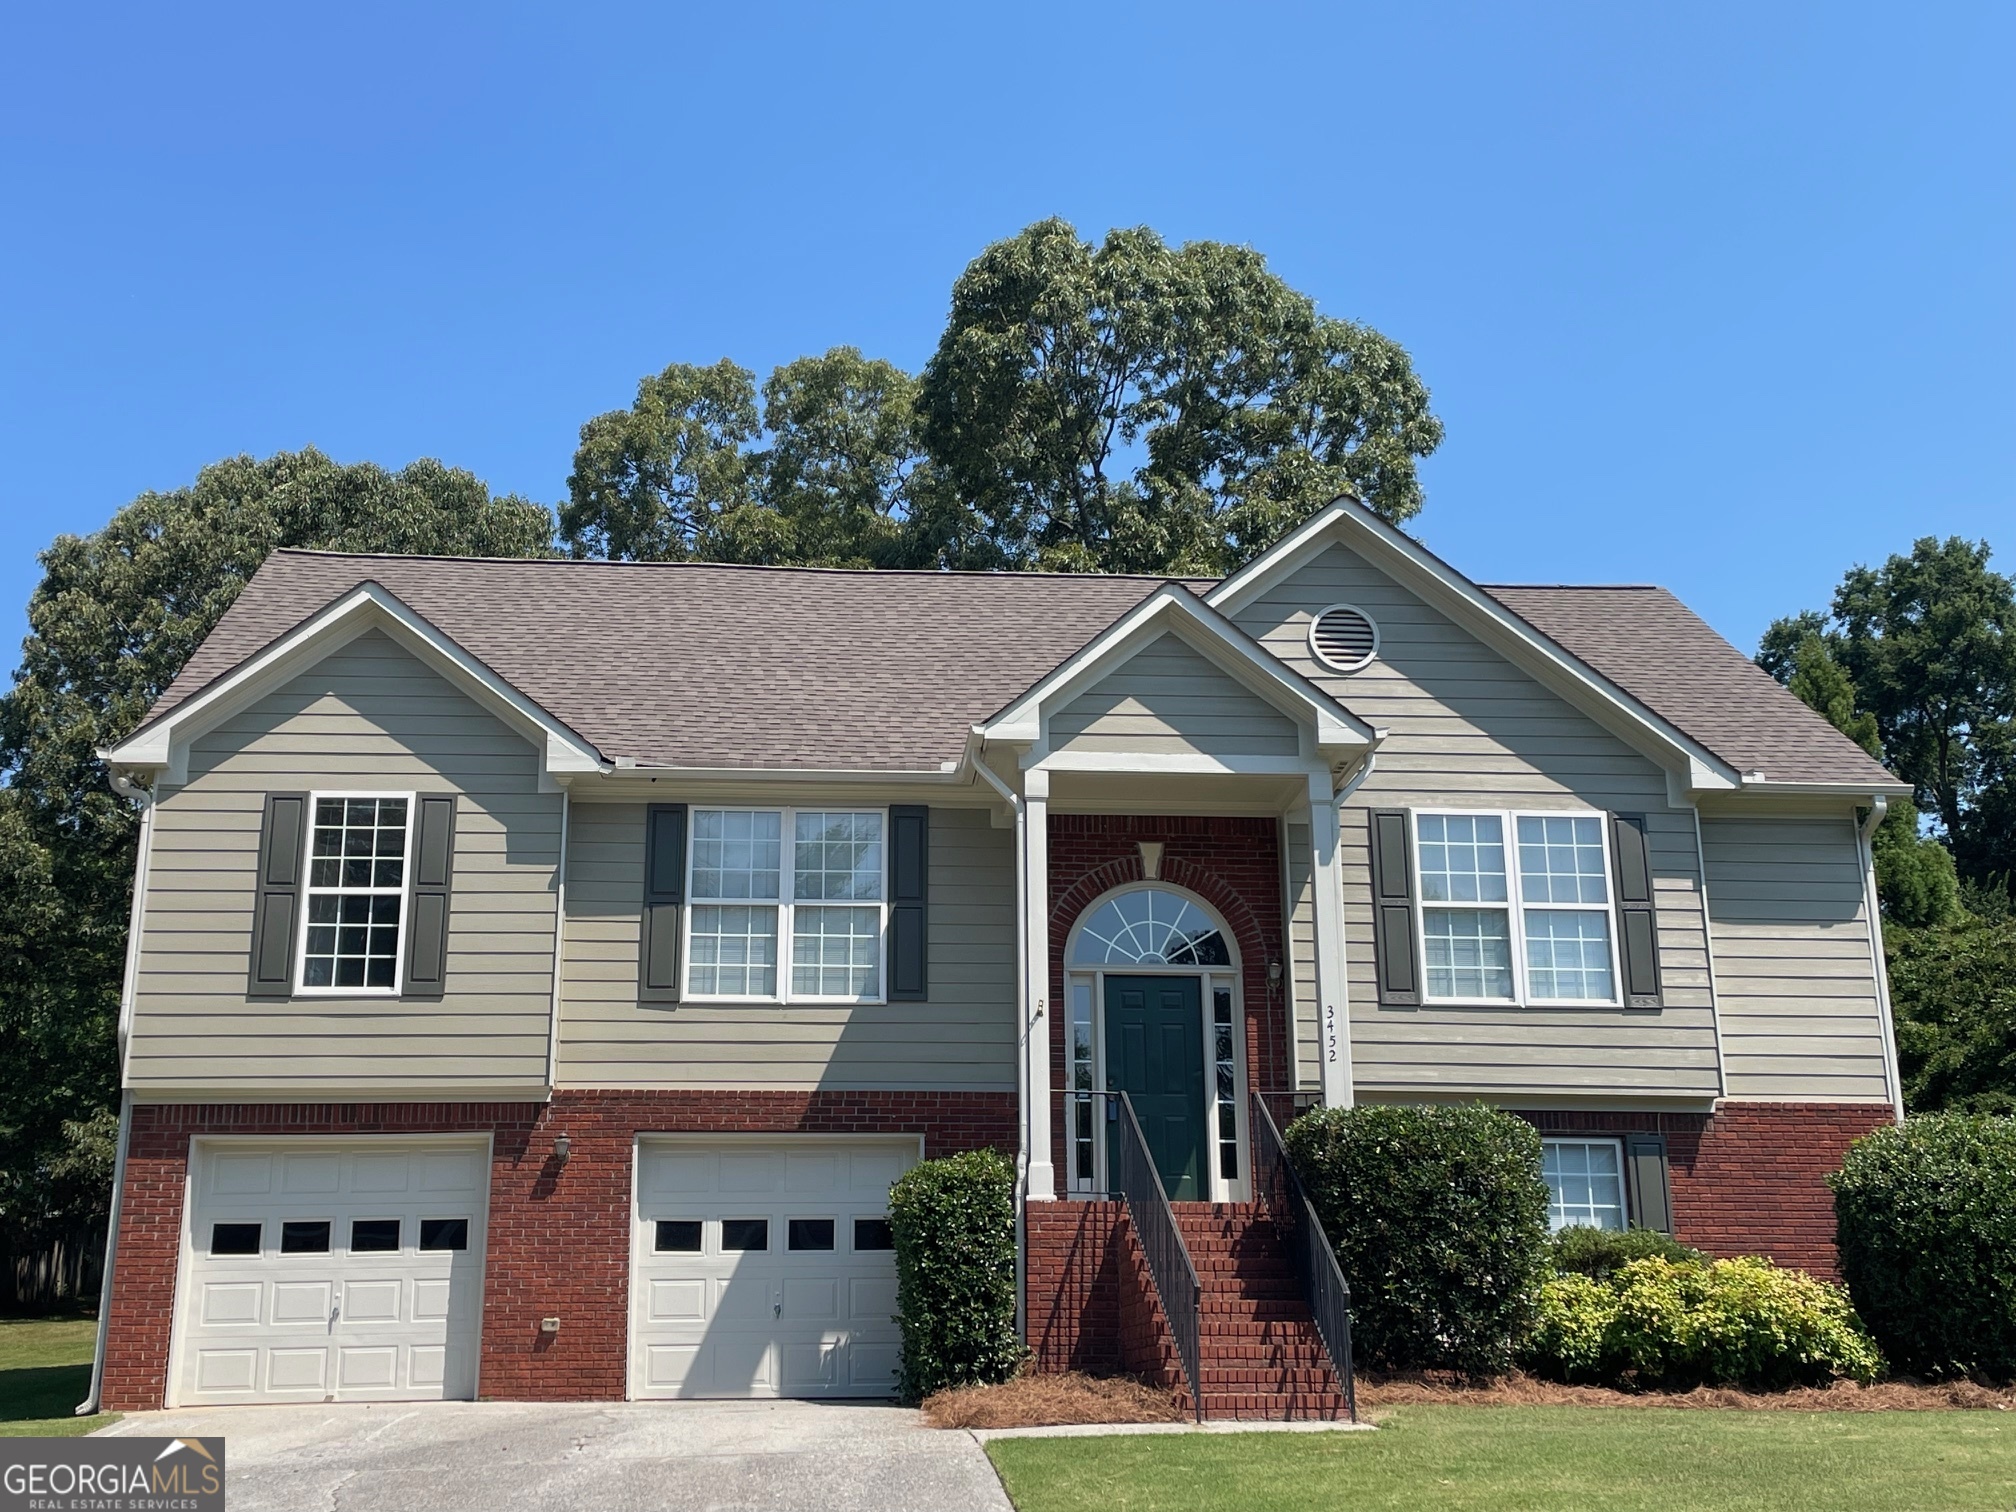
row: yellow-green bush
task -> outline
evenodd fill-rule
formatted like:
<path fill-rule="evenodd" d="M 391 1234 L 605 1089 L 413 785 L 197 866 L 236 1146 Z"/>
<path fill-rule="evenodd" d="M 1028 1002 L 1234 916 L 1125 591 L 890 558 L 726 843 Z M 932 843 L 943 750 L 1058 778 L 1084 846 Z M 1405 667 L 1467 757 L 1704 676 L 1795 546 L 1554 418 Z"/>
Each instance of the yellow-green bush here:
<path fill-rule="evenodd" d="M 1762 1390 L 1822 1384 L 1842 1378 L 1870 1381 L 1883 1371 L 1883 1360 L 1842 1289 L 1755 1257 L 1711 1262 L 1644 1259 L 1628 1262 L 1604 1281 L 1578 1274 L 1559 1275 L 1543 1285 L 1537 1321 L 1522 1353 L 1522 1363 L 1534 1373 L 1567 1382 L 1675 1389 L 1706 1385 L 1740 1385 Z"/>

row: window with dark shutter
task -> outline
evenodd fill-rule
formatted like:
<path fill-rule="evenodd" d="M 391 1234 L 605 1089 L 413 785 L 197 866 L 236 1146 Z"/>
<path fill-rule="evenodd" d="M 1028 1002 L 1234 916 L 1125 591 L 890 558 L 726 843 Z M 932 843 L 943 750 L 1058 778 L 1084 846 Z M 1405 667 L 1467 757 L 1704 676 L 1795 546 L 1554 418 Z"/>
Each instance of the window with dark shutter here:
<path fill-rule="evenodd" d="M 891 851 L 889 893 L 889 999 L 919 1001 L 928 998 L 928 879 L 929 809 L 923 806 L 893 805 L 889 811 Z"/>
<path fill-rule="evenodd" d="M 1619 954 L 1624 1002 L 1627 1007 L 1654 1008 L 1662 1005 L 1659 971 L 1656 914 L 1644 815 L 1616 814 L 1611 819 L 1613 854 L 1616 879 Z"/>
<path fill-rule="evenodd" d="M 1408 814 L 1403 810 L 1382 810 L 1371 813 L 1371 862 L 1373 889 L 1374 939 L 1380 1005 L 1418 1007 L 1421 1001 L 1414 921 L 1415 904 Z"/>
<path fill-rule="evenodd" d="M 445 990 L 445 968 L 457 801 L 454 795 L 420 795 L 416 801 L 415 823 L 410 852 L 407 957 L 403 988 L 405 996 L 440 996 Z"/>
<path fill-rule="evenodd" d="M 270 794 L 266 800 L 260 841 L 248 992 L 257 996 L 287 996 L 292 992 L 295 945 L 298 931 L 303 850 L 309 800 L 306 793 Z"/>
<path fill-rule="evenodd" d="M 640 993 L 646 1000 L 677 1001 L 679 994 L 679 961 L 680 911 L 684 901 L 688 812 L 685 804 L 655 804 L 647 806 L 645 829 L 645 879 L 640 942 Z"/>
<path fill-rule="evenodd" d="M 1631 1223 L 1636 1226 L 1669 1234 L 1673 1232 L 1671 1209 L 1668 1154 L 1665 1136 L 1656 1134 L 1630 1134 L 1625 1137 L 1625 1156 Z"/>

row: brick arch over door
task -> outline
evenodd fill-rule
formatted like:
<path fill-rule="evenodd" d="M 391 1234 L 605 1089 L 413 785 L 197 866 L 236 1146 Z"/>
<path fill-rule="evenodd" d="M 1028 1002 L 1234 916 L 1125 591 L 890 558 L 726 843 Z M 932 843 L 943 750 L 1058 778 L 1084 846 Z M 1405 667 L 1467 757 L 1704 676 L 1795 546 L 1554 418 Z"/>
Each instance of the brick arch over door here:
<path fill-rule="evenodd" d="M 1064 952 L 1072 927 L 1089 906 L 1116 887 L 1146 880 L 1138 847 L 1143 840 L 1164 845 L 1158 879 L 1197 895 L 1217 911 L 1235 938 L 1240 961 L 1249 1087 L 1268 1093 L 1288 1093 L 1294 1085 L 1285 997 L 1287 974 L 1282 903 L 1283 877 L 1278 823 L 1273 818 L 1088 815 L 1052 815 L 1049 820 L 1050 984 L 1051 1049 L 1053 1101 L 1053 1157 L 1060 1172 L 1067 1168 L 1063 1146 L 1068 1014 L 1062 1011 Z M 1269 987 L 1268 962 L 1282 962 L 1283 983 Z"/>

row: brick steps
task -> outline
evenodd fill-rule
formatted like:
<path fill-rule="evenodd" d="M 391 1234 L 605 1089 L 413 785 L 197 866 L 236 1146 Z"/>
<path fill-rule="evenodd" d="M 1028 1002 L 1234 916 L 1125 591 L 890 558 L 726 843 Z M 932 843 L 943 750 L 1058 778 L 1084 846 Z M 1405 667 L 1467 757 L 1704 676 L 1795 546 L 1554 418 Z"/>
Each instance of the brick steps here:
<path fill-rule="evenodd" d="M 1270 1220 L 1256 1204 L 1171 1204 L 1197 1274 L 1200 1290 L 1200 1363 L 1198 1384 L 1206 1417 L 1273 1420 L 1337 1418 L 1347 1411 L 1342 1388 L 1309 1312 L 1290 1260 Z"/>

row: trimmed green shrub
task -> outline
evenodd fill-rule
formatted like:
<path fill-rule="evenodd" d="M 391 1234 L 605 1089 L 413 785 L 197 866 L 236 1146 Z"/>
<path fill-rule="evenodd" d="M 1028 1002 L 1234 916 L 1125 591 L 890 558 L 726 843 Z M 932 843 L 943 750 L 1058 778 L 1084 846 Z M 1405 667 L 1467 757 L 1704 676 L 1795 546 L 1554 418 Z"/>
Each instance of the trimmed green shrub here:
<path fill-rule="evenodd" d="M 1564 1382 L 1684 1390 L 1703 1385 L 1739 1385 L 1761 1390 L 1825 1384 L 1840 1377 L 1870 1382 L 1883 1372 L 1883 1356 L 1864 1330 L 1843 1289 L 1755 1257 L 1710 1262 L 1653 1258 L 1628 1261 L 1605 1281 L 1573 1273 L 1551 1279 L 1542 1290 L 1534 1329 L 1520 1355 L 1531 1372 Z"/>
<path fill-rule="evenodd" d="M 1016 1371 L 1024 1354 L 1015 1329 L 1014 1171 L 1010 1162 L 990 1148 L 920 1163 L 897 1180 L 890 1190 L 890 1211 L 898 1273 L 898 1319 L 902 1334 L 899 1394 L 913 1404 L 946 1387 L 1006 1381 Z"/>
<path fill-rule="evenodd" d="M 1578 1273 L 1601 1281 L 1632 1260 L 1656 1258 L 1675 1261 L 1704 1260 L 1704 1254 L 1653 1229 L 1607 1230 L 1584 1226 L 1571 1226 L 1555 1233 L 1550 1244 L 1550 1261 L 1558 1273 Z"/>
<path fill-rule="evenodd" d="M 1479 1105 L 1459 1106 L 1368 1106 L 1311 1111 L 1291 1125 L 1284 1140 L 1352 1289 L 1354 1349 L 1365 1363 L 1380 1369 L 1447 1368 L 1478 1376 L 1501 1372 L 1512 1364 L 1514 1343 L 1528 1328 L 1547 1266 L 1547 1191 L 1540 1177 L 1540 1136 L 1525 1120 Z"/>
<path fill-rule="evenodd" d="M 1842 1170 L 1833 1176 L 1841 1270 L 1858 1310 L 1896 1368 L 1918 1376 L 1972 1375 L 2001 1380 L 2016 1378 L 2016 1118 L 1932 1113 L 1867 1134 L 1849 1149 Z"/>

